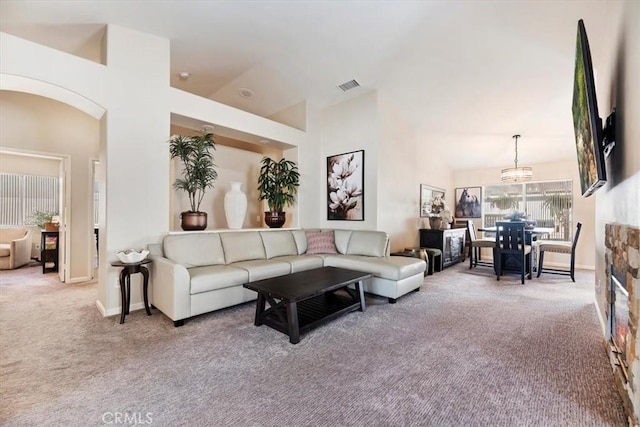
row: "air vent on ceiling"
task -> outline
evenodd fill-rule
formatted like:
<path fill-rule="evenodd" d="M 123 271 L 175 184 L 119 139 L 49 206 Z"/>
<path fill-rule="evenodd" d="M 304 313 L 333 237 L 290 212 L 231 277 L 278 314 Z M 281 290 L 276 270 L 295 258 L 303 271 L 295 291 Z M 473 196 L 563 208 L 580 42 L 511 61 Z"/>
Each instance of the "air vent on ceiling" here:
<path fill-rule="evenodd" d="M 360 86 L 360 84 L 354 79 L 352 80 L 351 80 L 339 85 L 338 87 L 344 91 L 346 92 L 347 91 Z"/>

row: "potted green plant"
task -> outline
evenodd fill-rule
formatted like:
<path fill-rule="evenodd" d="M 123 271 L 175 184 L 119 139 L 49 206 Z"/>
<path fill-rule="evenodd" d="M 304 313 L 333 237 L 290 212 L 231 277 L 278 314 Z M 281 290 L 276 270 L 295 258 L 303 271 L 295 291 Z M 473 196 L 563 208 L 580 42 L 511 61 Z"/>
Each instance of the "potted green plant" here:
<path fill-rule="evenodd" d="M 491 202 L 491 207 L 495 207 L 502 211 L 503 210 L 515 209 L 518 205 L 518 198 L 514 196 L 505 193 L 501 195 L 495 196 L 490 198 Z"/>
<path fill-rule="evenodd" d="M 188 194 L 190 209 L 181 213 L 181 226 L 183 230 L 204 230 L 207 226 L 207 212 L 200 212 L 200 206 L 207 189 L 212 188 L 217 177 L 212 150 L 215 150 L 215 144 L 212 133 L 203 131 L 201 135 L 195 136 L 187 136 L 175 135 L 169 141 L 171 158 L 177 158 L 181 160 L 183 166 L 182 177 L 176 179 L 173 186 L 176 190 L 183 190 Z"/>
<path fill-rule="evenodd" d="M 570 194 L 558 193 L 545 193 L 543 196 L 543 205 L 550 213 L 554 220 L 556 232 L 559 232 L 562 226 L 563 238 L 568 241 L 569 233 L 569 213 L 572 206 L 572 198 Z"/>
<path fill-rule="evenodd" d="M 51 211 L 46 211 L 34 210 L 27 219 L 26 223 L 29 224 L 37 225 L 40 229 L 44 229 L 48 231 L 54 231 L 58 230 L 58 223 L 53 223 L 53 217 L 58 215 L 59 213 Z"/>
<path fill-rule="evenodd" d="M 268 205 L 269 211 L 265 211 L 265 223 L 271 228 L 279 228 L 283 226 L 286 220 L 286 213 L 282 210 L 287 206 L 294 204 L 299 184 L 299 173 L 298 168 L 295 162 L 282 158 L 279 162 L 268 157 L 264 157 L 261 162 L 261 167 L 258 182 L 259 201 L 266 200 Z"/>

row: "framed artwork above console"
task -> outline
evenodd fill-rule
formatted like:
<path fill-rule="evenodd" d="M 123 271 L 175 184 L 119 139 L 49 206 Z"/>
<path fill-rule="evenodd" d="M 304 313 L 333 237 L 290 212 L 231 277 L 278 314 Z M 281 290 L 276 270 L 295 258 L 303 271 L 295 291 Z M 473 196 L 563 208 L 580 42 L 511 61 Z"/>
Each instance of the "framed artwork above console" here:
<path fill-rule="evenodd" d="M 438 197 L 443 200 L 445 199 L 445 190 L 437 187 L 433 187 L 425 184 L 420 184 L 420 217 L 429 217 L 432 213 L 432 208 L 433 200 Z"/>

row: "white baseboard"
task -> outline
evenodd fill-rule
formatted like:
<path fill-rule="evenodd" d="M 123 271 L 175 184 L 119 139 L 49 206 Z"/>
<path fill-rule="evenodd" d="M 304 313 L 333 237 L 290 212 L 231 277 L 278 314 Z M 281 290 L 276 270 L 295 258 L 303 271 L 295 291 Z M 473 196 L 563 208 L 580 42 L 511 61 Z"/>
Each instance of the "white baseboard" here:
<path fill-rule="evenodd" d="M 70 284 L 74 284 L 86 282 L 93 282 L 97 281 L 92 277 L 88 276 L 84 277 L 80 277 L 72 278 L 67 280 L 66 283 Z"/>
<path fill-rule="evenodd" d="M 103 316 L 103 317 L 107 317 L 116 315 L 120 315 L 122 310 L 121 307 L 115 307 L 108 310 L 105 308 L 99 300 L 96 300 L 96 305 L 98 309 Z M 132 304 L 130 306 L 130 312 L 136 310 L 145 309 L 143 301 L 138 303 Z"/>
<path fill-rule="evenodd" d="M 106 310 L 102 304 L 99 300 L 96 300 L 96 306 L 100 312 L 103 316 L 103 317 L 107 317 Z"/>
<path fill-rule="evenodd" d="M 603 335 L 607 341 L 609 338 L 608 326 L 606 324 L 607 319 L 604 319 L 600 310 L 598 302 L 596 297 L 594 293 L 594 305 L 597 312 L 597 316 L 601 326 L 603 334 Z"/>

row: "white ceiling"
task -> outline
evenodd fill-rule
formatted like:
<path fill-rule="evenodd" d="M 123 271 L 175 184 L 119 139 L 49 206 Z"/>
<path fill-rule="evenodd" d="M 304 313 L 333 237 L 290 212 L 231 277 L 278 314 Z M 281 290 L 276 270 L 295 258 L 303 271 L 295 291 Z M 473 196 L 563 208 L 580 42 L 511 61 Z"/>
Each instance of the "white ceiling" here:
<path fill-rule="evenodd" d="M 519 133 L 519 165 L 575 158 L 571 109 L 577 19 L 584 18 L 597 75 L 598 61 L 606 53 L 607 41 L 616 30 L 606 26 L 607 18 L 622 3 L 607 1 L 210 1 L 1 1 L 0 6 L 0 30 L 79 55 L 99 39 L 105 24 L 115 24 L 168 38 L 171 42 L 171 85 L 265 117 L 304 101 L 322 108 L 374 90 L 412 126 L 421 141 L 437 141 L 442 155 L 454 169 L 467 169 L 512 166 L 514 157 L 513 134 Z M 355 78 L 363 86 L 344 94 L 336 85 Z M 239 88 L 251 89 L 255 95 L 250 101 L 239 96 Z M 179 79 L 181 70 L 192 74 L 186 81 Z"/>

